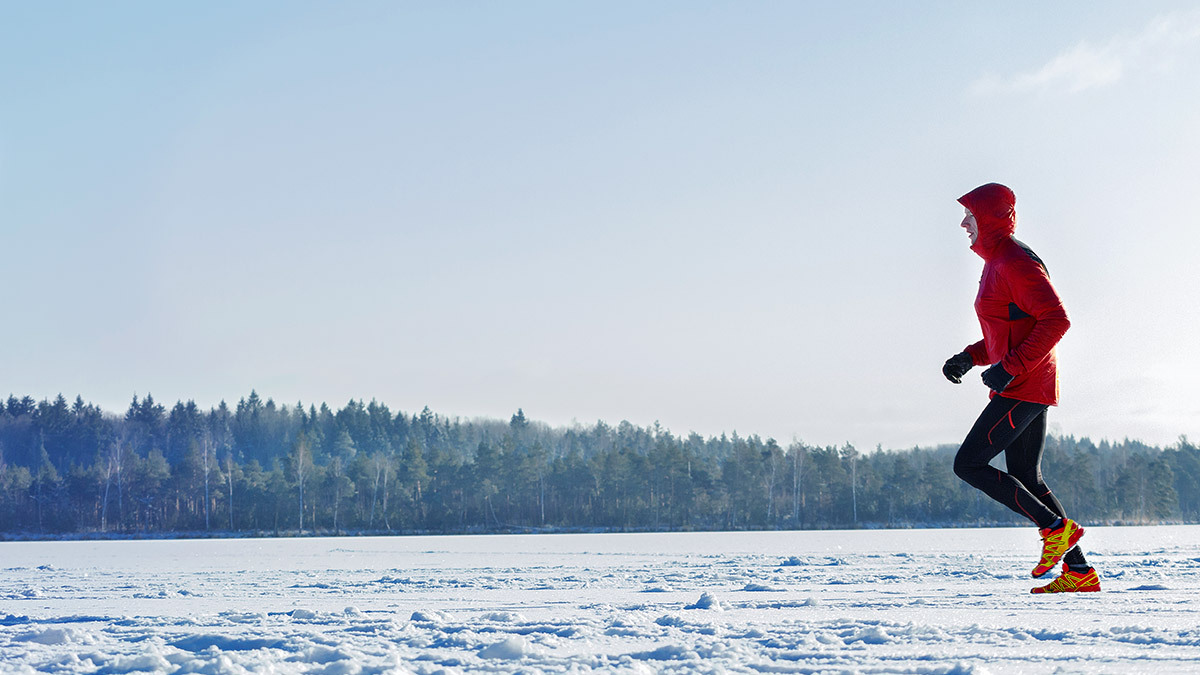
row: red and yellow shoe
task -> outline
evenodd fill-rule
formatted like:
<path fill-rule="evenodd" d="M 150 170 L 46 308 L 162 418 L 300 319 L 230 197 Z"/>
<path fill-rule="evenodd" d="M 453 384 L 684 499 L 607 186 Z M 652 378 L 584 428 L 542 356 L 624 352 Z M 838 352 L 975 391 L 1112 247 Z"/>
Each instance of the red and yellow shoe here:
<path fill-rule="evenodd" d="M 1032 577 L 1040 577 L 1050 571 L 1070 549 L 1074 547 L 1086 530 L 1071 519 L 1064 518 L 1062 524 L 1056 529 L 1052 530 L 1048 528 L 1040 530 L 1043 541 L 1043 549 L 1040 563 L 1032 570 Z"/>
<path fill-rule="evenodd" d="M 1094 568 L 1090 568 L 1085 573 L 1071 571 L 1064 563 L 1062 574 L 1048 585 L 1031 589 L 1032 594 L 1071 592 L 1099 592 L 1101 588 L 1097 572 Z"/>

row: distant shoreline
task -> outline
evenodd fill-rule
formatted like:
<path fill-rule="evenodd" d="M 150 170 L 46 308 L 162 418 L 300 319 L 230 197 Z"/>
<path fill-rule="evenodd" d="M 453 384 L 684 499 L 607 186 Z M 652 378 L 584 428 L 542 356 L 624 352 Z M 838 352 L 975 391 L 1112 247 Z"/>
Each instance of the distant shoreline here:
<path fill-rule="evenodd" d="M 332 531 L 235 532 L 123 533 L 74 533 L 55 535 L 0 533 L 0 543 L 72 541 L 143 541 L 166 540 L 289 539 L 370 538 L 378 537 L 395 538 L 526 535 L 631 534 L 724 533 L 772 532 L 783 533 L 880 530 L 885 531 L 955 529 L 1021 528 L 1028 526 L 1017 522 L 994 522 L 990 523 L 961 523 L 897 525 L 864 524 L 858 527 L 839 527 L 792 529 L 760 529 L 750 528 L 733 530 L 709 529 L 593 528 L 522 528 L 450 531 L 345 531 L 338 533 Z M 1110 527 L 1162 527 L 1200 525 L 1194 521 L 1131 522 L 1111 521 L 1098 521 L 1090 525 Z"/>

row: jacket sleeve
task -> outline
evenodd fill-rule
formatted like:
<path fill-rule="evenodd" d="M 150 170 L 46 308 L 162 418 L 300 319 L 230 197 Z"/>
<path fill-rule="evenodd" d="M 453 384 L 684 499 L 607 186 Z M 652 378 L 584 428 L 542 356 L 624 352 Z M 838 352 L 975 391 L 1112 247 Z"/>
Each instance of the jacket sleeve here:
<path fill-rule="evenodd" d="M 1032 317 L 1035 323 L 1027 337 L 1013 348 L 1001 361 L 1004 368 L 1014 376 L 1026 373 L 1044 359 L 1051 352 L 1070 326 L 1070 321 L 1062 302 L 1043 267 L 1030 259 L 1014 265 L 1008 270 L 1007 279 L 1015 304 L 1024 312 Z"/>
<path fill-rule="evenodd" d="M 984 340 L 979 341 L 967 346 L 964 351 L 972 357 L 975 366 L 990 365 L 987 358 L 987 352 Z"/>

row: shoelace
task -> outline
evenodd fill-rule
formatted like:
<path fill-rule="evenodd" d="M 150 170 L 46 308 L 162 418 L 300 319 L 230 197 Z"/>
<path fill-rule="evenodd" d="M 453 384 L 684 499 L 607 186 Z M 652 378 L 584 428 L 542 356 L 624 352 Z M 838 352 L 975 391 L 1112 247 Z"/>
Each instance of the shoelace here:
<path fill-rule="evenodd" d="M 1069 535 L 1068 528 L 1065 524 L 1062 528 L 1056 531 L 1048 533 L 1044 538 L 1043 553 L 1042 563 L 1055 558 L 1061 557 L 1069 543 Z"/>
<path fill-rule="evenodd" d="M 1075 589 L 1078 585 L 1072 575 L 1065 574 L 1057 578 L 1047 586 L 1047 590 L 1052 591 L 1069 591 Z"/>

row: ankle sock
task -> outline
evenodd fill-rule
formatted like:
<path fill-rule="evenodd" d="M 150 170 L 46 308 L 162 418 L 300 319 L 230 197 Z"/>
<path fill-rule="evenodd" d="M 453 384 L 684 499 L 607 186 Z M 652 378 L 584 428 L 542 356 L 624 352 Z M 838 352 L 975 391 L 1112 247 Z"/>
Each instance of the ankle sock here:
<path fill-rule="evenodd" d="M 1064 556 L 1063 560 L 1072 571 L 1081 572 L 1085 572 L 1092 568 L 1088 564 L 1079 546 L 1075 546 Z"/>

